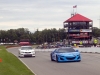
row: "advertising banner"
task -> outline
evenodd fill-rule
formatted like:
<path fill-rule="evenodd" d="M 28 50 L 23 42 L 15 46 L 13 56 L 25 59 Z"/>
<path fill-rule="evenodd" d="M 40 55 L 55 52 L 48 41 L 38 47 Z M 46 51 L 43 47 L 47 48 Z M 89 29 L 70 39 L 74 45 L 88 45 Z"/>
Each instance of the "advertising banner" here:
<path fill-rule="evenodd" d="M 70 29 L 67 31 L 72 32 L 80 32 L 80 29 Z"/>
<path fill-rule="evenodd" d="M 80 29 L 80 32 L 92 32 L 92 29 Z"/>
<path fill-rule="evenodd" d="M 78 43 L 83 44 L 84 43 L 88 43 L 88 41 L 86 40 L 82 40 L 84 41 L 72 41 L 72 43 Z"/>

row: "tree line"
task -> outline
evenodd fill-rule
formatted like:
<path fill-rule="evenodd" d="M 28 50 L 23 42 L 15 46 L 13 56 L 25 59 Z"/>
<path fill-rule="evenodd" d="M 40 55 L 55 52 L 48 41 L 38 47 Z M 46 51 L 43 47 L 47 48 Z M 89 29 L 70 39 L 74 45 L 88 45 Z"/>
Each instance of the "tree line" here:
<path fill-rule="evenodd" d="M 67 33 L 66 33 L 64 28 L 56 30 L 58 29 L 54 28 L 50 29 L 45 29 L 41 31 L 38 30 L 38 29 L 33 33 L 26 28 L 17 28 L 19 29 L 14 29 L 4 30 L 0 30 L 0 42 L 7 42 L 5 43 L 14 42 L 20 42 L 21 39 L 29 39 L 30 42 L 33 43 L 39 44 L 47 42 L 49 43 L 52 42 L 62 41 L 63 39 L 67 39 Z M 95 37 L 100 37 L 100 29 L 96 27 L 93 27 L 93 32 L 90 34 Z"/>
<path fill-rule="evenodd" d="M 30 32 L 27 28 L 20 28 L 16 29 L 11 29 L 4 31 L 6 30 L 0 30 L 0 42 L 7 42 L 5 43 L 14 42 L 20 42 L 21 39 L 30 39 L 28 40 L 32 43 L 35 43 L 40 44 L 46 42 L 52 42 L 62 40 L 66 38 L 66 34 L 64 33 L 64 29 L 60 29 L 58 30 L 54 28 L 52 29 L 45 29 L 41 31 L 40 31 L 37 29 L 34 33 Z"/>

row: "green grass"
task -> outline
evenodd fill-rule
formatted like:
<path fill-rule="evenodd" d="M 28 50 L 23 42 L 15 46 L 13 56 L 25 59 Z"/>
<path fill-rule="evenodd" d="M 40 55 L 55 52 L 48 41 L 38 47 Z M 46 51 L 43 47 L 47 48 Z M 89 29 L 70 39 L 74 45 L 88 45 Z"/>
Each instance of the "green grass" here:
<path fill-rule="evenodd" d="M 12 54 L 6 51 L 6 48 L 4 46 L 0 46 L 0 59 L 2 59 L 2 62 L 0 62 L 0 75 L 34 75 L 21 61 L 15 56 Z"/>

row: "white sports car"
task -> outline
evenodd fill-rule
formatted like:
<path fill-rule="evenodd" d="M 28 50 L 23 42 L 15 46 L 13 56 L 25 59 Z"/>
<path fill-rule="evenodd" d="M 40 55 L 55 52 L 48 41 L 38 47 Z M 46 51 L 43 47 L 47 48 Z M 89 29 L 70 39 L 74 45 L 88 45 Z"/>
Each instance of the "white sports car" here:
<path fill-rule="evenodd" d="M 33 46 L 21 46 L 19 49 L 19 57 L 23 57 L 28 56 L 35 57 L 35 50 L 31 47 Z"/>

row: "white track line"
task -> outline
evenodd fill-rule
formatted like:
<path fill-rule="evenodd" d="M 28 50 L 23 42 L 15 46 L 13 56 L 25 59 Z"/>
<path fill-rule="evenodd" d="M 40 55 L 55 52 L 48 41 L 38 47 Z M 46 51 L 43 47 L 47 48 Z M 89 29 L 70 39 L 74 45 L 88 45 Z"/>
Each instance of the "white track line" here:
<path fill-rule="evenodd" d="M 25 66 L 26 66 L 33 74 L 38 75 L 32 71 L 23 61 L 14 54 Z"/>

